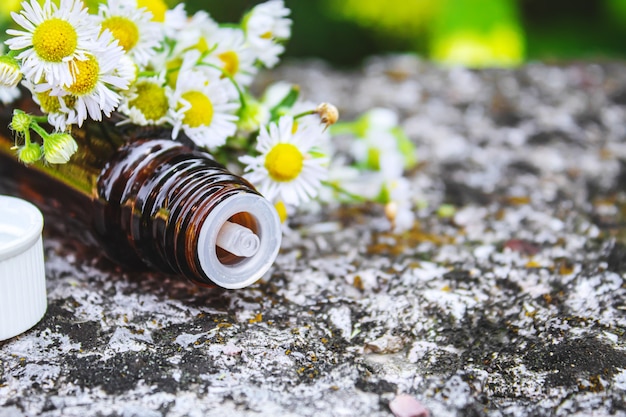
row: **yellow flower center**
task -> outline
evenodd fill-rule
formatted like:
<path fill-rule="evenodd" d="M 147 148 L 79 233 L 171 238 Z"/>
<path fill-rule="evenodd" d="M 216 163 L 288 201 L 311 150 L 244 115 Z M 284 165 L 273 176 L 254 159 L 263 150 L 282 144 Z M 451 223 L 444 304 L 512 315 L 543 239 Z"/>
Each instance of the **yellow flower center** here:
<path fill-rule="evenodd" d="M 189 102 L 191 106 L 185 113 L 183 123 L 184 123 L 193 128 L 203 126 L 207 126 L 211 124 L 213 117 L 213 106 L 211 100 L 204 94 L 198 91 L 189 91 L 181 95 L 183 99 Z"/>
<path fill-rule="evenodd" d="M 271 39 L 273 35 L 271 31 L 270 31 L 263 33 L 260 37 L 260 38 L 265 39 Z"/>
<path fill-rule="evenodd" d="M 151 82 L 141 82 L 136 85 L 137 98 L 129 102 L 130 106 L 139 109 L 146 119 L 155 121 L 160 119 L 165 116 L 169 107 L 167 98 L 164 89 L 158 85 Z"/>
<path fill-rule="evenodd" d="M 298 177 L 303 167 L 304 157 L 300 151 L 295 145 L 287 143 L 280 143 L 275 145 L 266 156 L 264 165 L 272 179 L 279 182 L 287 182 L 293 180 Z"/>
<path fill-rule="evenodd" d="M 282 201 L 278 201 L 278 202 L 274 204 L 274 206 L 280 219 L 281 223 L 285 223 L 286 219 L 287 221 L 288 215 L 287 210 L 285 205 Z"/>
<path fill-rule="evenodd" d="M 182 58 L 176 58 L 171 60 L 166 63 L 166 68 L 167 70 L 166 75 L 166 79 L 167 83 L 170 87 L 175 88 L 177 81 L 180 68 L 182 64 Z"/>
<path fill-rule="evenodd" d="M 217 57 L 224 63 L 223 69 L 225 73 L 232 77 L 238 72 L 239 68 L 239 59 L 237 54 L 233 51 L 229 51 L 221 53 Z"/>
<path fill-rule="evenodd" d="M 152 13 L 153 17 L 152 21 L 164 22 L 166 12 L 168 9 L 168 7 L 163 0 L 138 0 L 137 3 L 138 8 L 145 8 Z"/>
<path fill-rule="evenodd" d="M 76 50 L 78 38 L 77 34 L 73 26 L 66 21 L 58 18 L 54 18 L 43 21 L 34 29 L 32 40 L 34 49 L 38 56 L 44 60 L 50 62 L 60 62 L 66 57 L 70 56 Z"/>
<path fill-rule="evenodd" d="M 68 91 L 74 95 L 79 96 L 91 93 L 97 84 L 99 77 L 100 68 L 96 59 L 93 55 L 89 55 L 87 59 L 82 61 L 78 60 L 75 60 L 70 68 L 75 81 L 68 87 Z"/>
<path fill-rule="evenodd" d="M 59 97 L 50 95 L 50 91 L 36 93 L 37 98 L 40 104 L 41 110 L 46 113 L 56 113 L 60 112 L 61 108 L 59 101 Z M 67 107 L 72 108 L 75 103 L 75 97 L 69 95 L 67 96 L 63 96 L 62 98 L 67 106 Z"/>
<path fill-rule="evenodd" d="M 50 96 L 49 92 L 42 92 L 40 93 L 36 93 L 37 98 L 40 104 L 41 109 L 46 113 L 55 113 L 59 111 L 61 107 L 57 96 Z"/>
<path fill-rule="evenodd" d="M 195 49 L 202 53 L 209 51 L 209 49 L 210 49 L 206 39 L 203 37 L 201 37 L 197 44 L 194 47 L 193 45 L 193 49 Z"/>
<path fill-rule="evenodd" d="M 101 25 L 103 32 L 106 28 L 111 32 L 114 38 L 118 40 L 119 45 L 127 52 L 131 50 L 137 43 L 139 39 L 139 31 L 135 23 L 131 20 L 122 16 L 113 16 L 104 20 Z"/>

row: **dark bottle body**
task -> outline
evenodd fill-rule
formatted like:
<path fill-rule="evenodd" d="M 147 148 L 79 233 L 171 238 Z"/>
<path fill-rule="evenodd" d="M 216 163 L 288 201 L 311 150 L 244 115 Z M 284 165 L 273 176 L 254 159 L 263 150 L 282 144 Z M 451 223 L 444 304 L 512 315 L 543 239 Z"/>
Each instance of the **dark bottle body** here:
<path fill-rule="evenodd" d="M 17 161 L 8 125 L 10 116 L 4 113 L 0 120 L 0 193 L 21 196 L 38 205 L 47 217 L 52 215 L 74 228 L 85 230 L 84 237 L 103 246 L 111 258 L 121 263 L 134 266 L 145 265 L 160 271 L 184 276 L 200 285 L 216 285 L 226 288 L 240 288 L 252 284 L 266 272 L 277 255 L 281 239 L 280 221 L 272 205 L 255 191 L 247 181 L 229 172 L 211 159 L 209 155 L 169 139 L 141 138 L 158 135 L 157 130 L 131 129 L 122 132 L 110 122 L 90 123 L 72 132 L 80 147 L 68 164 L 56 165 L 36 164 L 26 167 Z M 247 239 L 222 244 L 232 223 L 248 235 Z M 253 249 L 237 251 L 242 242 L 252 242 Z"/>

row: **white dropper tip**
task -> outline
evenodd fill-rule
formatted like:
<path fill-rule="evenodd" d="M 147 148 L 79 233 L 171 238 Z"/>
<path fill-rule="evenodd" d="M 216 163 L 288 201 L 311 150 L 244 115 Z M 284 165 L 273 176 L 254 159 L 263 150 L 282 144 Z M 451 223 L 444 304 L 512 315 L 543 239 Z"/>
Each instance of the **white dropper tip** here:
<path fill-rule="evenodd" d="M 237 256 L 244 257 L 251 257 L 256 254 L 260 247 L 260 239 L 253 231 L 239 224 L 227 221 L 226 221 L 219 231 L 216 242 L 217 246 Z"/>

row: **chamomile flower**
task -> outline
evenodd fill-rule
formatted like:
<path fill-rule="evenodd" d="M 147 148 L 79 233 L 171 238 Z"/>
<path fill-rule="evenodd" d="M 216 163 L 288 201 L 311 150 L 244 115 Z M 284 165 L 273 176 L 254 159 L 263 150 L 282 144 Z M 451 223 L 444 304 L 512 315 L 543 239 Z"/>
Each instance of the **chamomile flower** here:
<path fill-rule="evenodd" d="M 259 61 L 269 68 L 275 66 L 278 62 L 278 56 L 284 52 L 284 46 L 277 42 L 288 39 L 291 34 L 291 20 L 287 17 L 290 13 L 289 9 L 285 7 L 283 0 L 273 0 L 258 5 L 254 7 L 244 20 L 244 24 L 247 40 L 254 51 Z"/>
<path fill-rule="evenodd" d="M 178 7 L 167 13 L 164 29 L 167 37 L 161 49 L 151 58 L 149 67 L 160 70 L 166 68 L 166 79 L 169 86 L 175 88 L 179 73 L 185 68 L 189 69 L 198 65 L 200 60 L 201 54 L 209 52 L 215 46 L 208 40 L 218 29 L 218 24 L 204 11 L 197 12 L 191 18 L 187 19 L 183 7 Z M 202 70 L 208 73 L 214 73 L 221 74 L 219 69 L 207 66 L 203 66 Z M 182 12 L 182 16 L 178 15 Z"/>
<path fill-rule="evenodd" d="M 57 95 L 53 95 L 53 86 L 45 82 L 35 84 L 25 79 L 22 84 L 31 92 L 33 100 L 38 104 L 42 113 L 47 115 L 49 124 L 55 127 L 56 130 L 61 131 L 65 130 L 67 126 L 76 122 L 76 113 L 69 113 L 75 104 L 75 97 L 68 95 L 61 97 Z"/>
<path fill-rule="evenodd" d="M 295 127 L 294 120 L 291 116 L 283 116 L 276 122 L 270 123 L 269 128 L 263 127 L 260 132 L 256 148 L 260 155 L 256 157 L 242 156 L 239 161 L 246 165 L 244 176 L 259 189 L 262 194 L 271 201 L 281 201 L 289 205 L 299 205 L 317 196 L 321 185 L 321 181 L 325 179 L 327 174 L 326 165 L 328 161 L 326 157 L 321 157 L 315 153 L 316 140 L 321 132 L 321 125 L 316 129 L 307 129 Z"/>
<path fill-rule="evenodd" d="M 129 117 L 128 121 L 141 126 L 150 125 L 160 125 L 169 121 L 169 102 L 172 92 L 170 87 L 166 85 L 164 72 L 159 75 L 151 77 L 142 77 L 138 79 L 124 95 L 124 100 L 117 110 L 121 113 Z"/>
<path fill-rule="evenodd" d="M 291 12 L 284 4 L 284 0 L 272 0 L 259 4 L 253 8 L 251 16 L 248 17 L 247 26 L 248 30 L 253 34 L 258 34 L 264 38 L 272 38 L 282 40 L 288 39 L 291 34 L 291 29 L 292 21 L 288 17 Z M 254 21 L 258 18 L 258 22 Z"/>
<path fill-rule="evenodd" d="M 240 29 L 232 28 L 219 28 L 210 39 L 211 43 L 215 45 L 214 49 L 210 53 L 203 61 L 215 65 L 223 70 L 225 74 L 231 77 L 239 84 L 243 86 L 250 86 L 257 69 L 254 64 L 256 58 L 254 53 L 246 43 L 244 32 Z"/>
<path fill-rule="evenodd" d="M 100 35 L 98 44 L 92 48 L 93 54 L 88 54 L 85 60 L 75 62 L 74 65 L 76 69 L 73 73 L 75 80 L 72 84 L 63 89 L 53 88 L 51 94 L 62 97 L 69 96 L 73 97 L 73 106 L 64 108 L 61 100 L 62 111 L 68 115 L 68 119 L 76 122 L 79 128 L 88 116 L 95 121 L 102 121 L 102 113 L 108 117 L 119 104 L 121 98 L 117 90 L 124 90 L 128 88 L 128 80 L 114 74 L 124 53 L 124 51 L 112 39 L 111 32 L 105 31 Z"/>
<path fill-rule="evenodd" d="M 375 135 L 371 135 L 352 141 L 350 150 L 355 159 L 360 166 L 365 169 L 381 172 L 384 178 L 396 178 L 401 177 L 404 169 L 404 156 L 397 147 L 395 139 L 392 135 L 386 132 L 379 132 Z"/>
<path fill-rule="evenodd" d="M 355 122 L 351 123 L 353 132 L 357 138 L 352 143 L 352 152 L 356 160 L 360 162 L 363 167 L 376 170 L 381 170 L 387 178 L 401 177 L 403 169 L 412 168 L 417 162 L 415 146 L 406 136 L 400 128 L 398 114 L 392 110 L 381 108 L 373 108 Z"/>
<path fill-rule="evenodd" d="M 213 20 L 207 12 L 203 11 L 198 11 L 192 15 L 189 19 L 184 22 L 184 27 L 180 27 L 173 38 L 175 42 L 174 48 L 172 52 L 172 56 L 180 56 L 190 49 L 195 49 L 202 53 L 208 52 L 215 46 L 210 40 L 219 29 L 219 25 Z M 176 15 L 172 14 L 171 19 L 175 19 Z M 176 21 L 169 24 L 176 25 Z"/>
<path fill-rule="evenodd" d="M 176 139 L 181 128 L 188 137 L 201 146 L 213 148 L 223 145 L 228 137 L 235 133 L 237 116 L 234 114 L 239 106 L 239 102 L 233 99 L 231 81 L 216 77 L 211 79 L 207 78 L 206 73 L 193 68 L 181 70 L 174 93 L 170 102 L 170 116 L 173 121 L 172 137 Z"/>
<path fill-rule="evenodd" d="M 162 33 L 160 24 L 151 20 L 153 15 L 144 8 L 138 9 L 136 1 L 130 0 L 109 0 L 105 3 L 100 3 L 98 18 L 102 31 L 110 31 L 123 49 L 128 54 L 135 60 L 138 65 L 142 66 L 147 64 L 158 48 L 162 39 Z"/>
<path fill-rule="evenodd" d="M 6 32 L 12 37 L 5 42 L 11 50 L 21 51 L 16 58 L 22 61 L 22 71 L 26 77 L 37 83 L 44 78 L 49 82 L 63 86 L 69 85 L 74 81 L 72 72 L 75 62 L 85 59 L 87 52 L 91 49 L 92 39 L 97 35 L 98 29 L 80 0 L 61 0 L 59 6 L 48 0 L 41 6 L 37 0 L 31 0 L 30 3 L 24 2 L 20 13 L 12 13 L 13 20 L 25 30 L 17 30 L 11 29 Z"/>

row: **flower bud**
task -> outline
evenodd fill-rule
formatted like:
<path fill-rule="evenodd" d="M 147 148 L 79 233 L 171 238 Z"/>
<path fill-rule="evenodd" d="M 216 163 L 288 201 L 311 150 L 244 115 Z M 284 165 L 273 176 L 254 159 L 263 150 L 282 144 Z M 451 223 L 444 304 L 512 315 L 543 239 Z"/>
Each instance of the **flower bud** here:
<path fill-rule="evenodd" d="M 44 156 L 47 162 L 58 164 L 67 163 L 72 155 L 75 153 L 78 147 L 76 142 L 70 134 L 66 133 L 54 133 L 47 136 L 44 140 L 43 148 L 44 150 Z"/>
<path fill-rule="evenodd" d="M 394 225 L 398 212 L 398 206 L 397 202 L 393 201 L 389 201 L 384 207 L 384 211 L 385 215 L 392 225 Z"/>
<path fill-rule="evenodd" d="M 29 130 L 32 120 L 31 116 L 21 111 L 14 111 L 12 119 L 10 126 L 11 129 L 19 133 L 23 134 Z"/>
<path fill-rule="evenodd" d="M 321 122 L 327 126 L 333 125 L 338 121 L 339 117 L 339 113 L 337 108 L 333 105 L 329 103 L 322 103 L 318 105 L 315 111 L 321 118 Z"/>
<path fill-rule="evenodd" d="M 22 76 L 20 65 L 16 59 L 10 56 L 5 55 L 0 57 L 0 86 L 11 87 L 16 87 L 21 80 Z"/>
<path fill-rule="evenodd" d="M 18 153 L 18 157 L 20 161 L 26 164 L 31 164 L 41 159 L 43 153 L 40 145 L 31 142 L 22 147 L 20 147 Z"/>

